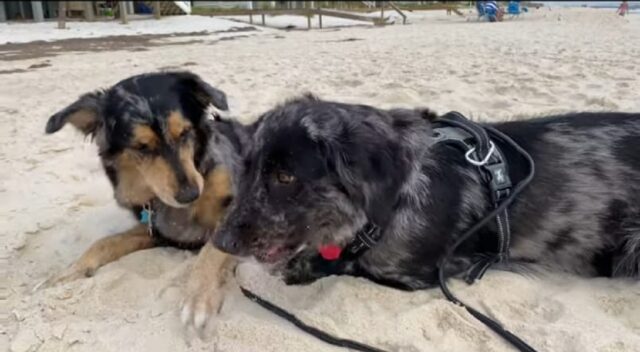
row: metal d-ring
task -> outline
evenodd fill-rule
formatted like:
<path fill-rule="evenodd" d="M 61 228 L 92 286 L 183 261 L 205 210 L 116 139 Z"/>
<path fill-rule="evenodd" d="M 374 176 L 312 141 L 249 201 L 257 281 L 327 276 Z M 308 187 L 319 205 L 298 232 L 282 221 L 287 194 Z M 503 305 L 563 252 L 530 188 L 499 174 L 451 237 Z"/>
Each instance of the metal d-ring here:
<path fill-rule="evenodd" d="M 468 162 L 476 166 L 482 166 L 486 164 L 488 162 L 492 155 L 495 151 L 495 144 L 491 141 L 489 141 L 490 145 L 490 148 L 486 155 L 483 159 L 479 161 L 472 158 L 470 155 L 476 151 L 475 147 L 470 148 L 465 154 L 465 157 Z"/>

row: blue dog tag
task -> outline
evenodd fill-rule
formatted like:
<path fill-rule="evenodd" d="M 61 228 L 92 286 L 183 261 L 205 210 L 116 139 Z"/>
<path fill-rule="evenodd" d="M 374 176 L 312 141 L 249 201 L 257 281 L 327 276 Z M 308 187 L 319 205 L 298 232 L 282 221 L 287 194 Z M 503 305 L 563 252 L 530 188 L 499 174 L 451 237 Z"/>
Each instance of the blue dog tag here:
<path fill-rule="evenodd" d="M 145 209 L 143 209 L 140 213 L 140 222 L 143 224 L 148 224 L 150 219 L 149 220 L 150 216 L 149 211 Z"/>

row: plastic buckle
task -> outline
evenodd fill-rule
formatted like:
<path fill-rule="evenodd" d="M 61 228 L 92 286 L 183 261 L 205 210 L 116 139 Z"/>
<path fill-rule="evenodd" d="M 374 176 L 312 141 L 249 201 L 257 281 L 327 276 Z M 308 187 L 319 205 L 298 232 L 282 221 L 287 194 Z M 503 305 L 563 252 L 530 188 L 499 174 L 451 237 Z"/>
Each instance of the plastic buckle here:
<path fill-rule="evenodd" d="M 364 228 L 356 233 L 356 241 L 348 251 L 354 255 L 366 248 L 368 249 L 374 246 L 377 242 L 379 238 L 380 234 L 378 226 L 371 223 L 369 223 L 364 226 Z"/>
<path fill-rule="evenodd" d="M 490 187 L 493 192 L 499 192 L 512 187 L 511 181 L 507 171 L 506 165 L 502 162 L 492 164 L 483 166 L 489 172 L 490 176 Z"/>

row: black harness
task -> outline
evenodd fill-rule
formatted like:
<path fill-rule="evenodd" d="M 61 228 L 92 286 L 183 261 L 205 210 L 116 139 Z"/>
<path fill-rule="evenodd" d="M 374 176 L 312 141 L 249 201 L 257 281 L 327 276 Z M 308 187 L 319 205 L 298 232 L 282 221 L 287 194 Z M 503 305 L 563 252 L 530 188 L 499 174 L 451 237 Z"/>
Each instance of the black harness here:
<path fill-rule="evenodd" d="M 489 188 L 491 199 L 495 209 L 511 194 L 512 184 L 506 158 L 495 142 L 491 140 L 485 128 L 472 122 L 457 112 L 450 112 L 433 121 L 433 140 L 429 147 L 439 144 L 450 144 L 464 152 L 466 161 L 478 168 Z M 497 232 L 498 248 L 492 255 L 484 256 L 470 268 L 465 279 L 469 284 L 480 278 L 493 263 L 508 261 L 511 235 L 508 210 L 506 207 L 495 217 Z M 382 235 L 379 227 L 369 221 L 357 232 L 354 240 L 347 245 L 343 251 L 341 258 L 351 260 L 355 259 L 377 244 Z"/>
<path fill-rule="evenodd" d="M 483 256 L 469 268 L 464 279 L 470 284 L 481 278 L 490 266 L 499 262 L 508 263 L 511 234 L 509 219 L 508 206 L 534 177 L 534 163 L 529 154 L 510 138 L 501 132 L 489 126 L 482 126 L 471 121 L 458 112 L 450 112 L 433 121 L 433 140 L 430 146 L 442 143 L 450 144 L 463 151 L 466 161 L 477 167 L 489 189 L 494 209 L 481 220 L 461 235 L 449 248 L 438 264 L 440 287 L 447 300 L 464 307 L 472 315 L 505 339 L 521 352 L 536 352 L 531 346 L 507 330 L 497 322 L 462 302 L 451 293 L 447 286 L 447 279 L 444 272 L 447 263 L 459 246 L 495 219 L 498 249 L 494 252 Z M 258 304 L 291 322 L 303 330 L 320 339 L 331 344 L 360 351 L 369 352 L 382 350 L 354 341 L 337 338 L 303 323 L 296 317 L 245 289 L 241 288 L 244 295 Z M 340 256 L 340 260 L 354 260 L 378 243 L 382 235 L 381 229 L 374 223 L 368 221 L 356 234 L 354 240 L 345 247 Z M 513 148 L 526 159 L 529 165 L 529 171 L 526 177 L 514 186 L 511 180 L 507 160 L 498 145 L 498 141 Z"/>

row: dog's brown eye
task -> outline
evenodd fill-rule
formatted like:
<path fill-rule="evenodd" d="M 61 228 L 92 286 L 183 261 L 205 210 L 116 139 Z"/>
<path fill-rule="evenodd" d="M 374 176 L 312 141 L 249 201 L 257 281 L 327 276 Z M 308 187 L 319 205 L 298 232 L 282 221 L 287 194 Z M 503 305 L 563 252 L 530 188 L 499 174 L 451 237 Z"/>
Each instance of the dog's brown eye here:
<path fill-rule="evenodd" d="M 145 154 L 151 153 L 152 151 L 149 145 L 145 144 L 138 144 L 132 147 L 134 149 L 139 152 Z"/>
<path fill-rule="evenodd" d="M 180 135 L 180 140 L 184 142 L 185 141 L 186 141 L 190 138 L 192 134 L 192 130 L 190 129 L 184 129 Z"/>
<path fill-rule="evenodd" d="M 277 179 L 278 182 L 284 184 L 289 184 L 295 181 L 295 176 L 292 175 L 288 173 L 282 171 L 278 171 L 276 175 Z"/>

